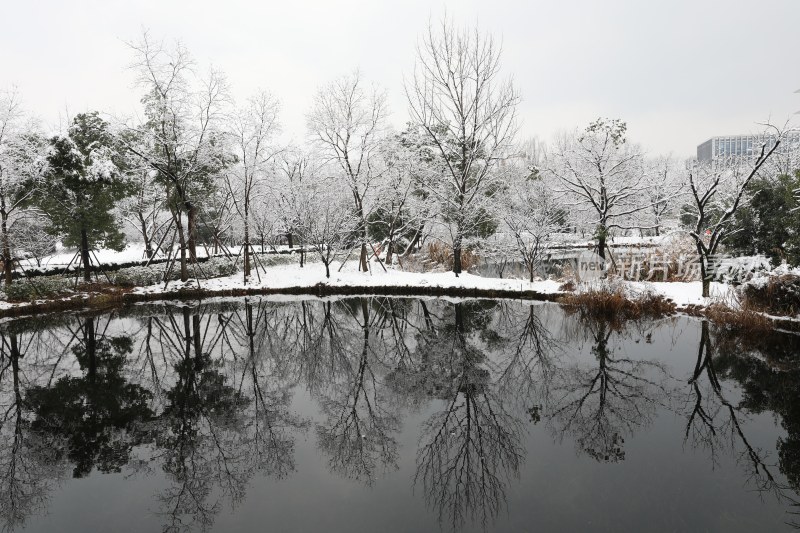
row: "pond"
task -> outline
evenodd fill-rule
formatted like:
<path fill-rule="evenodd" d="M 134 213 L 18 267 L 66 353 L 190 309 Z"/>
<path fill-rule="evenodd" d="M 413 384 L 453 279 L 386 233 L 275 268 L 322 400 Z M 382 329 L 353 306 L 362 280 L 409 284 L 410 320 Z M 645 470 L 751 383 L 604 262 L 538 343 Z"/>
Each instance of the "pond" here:
<path fill-rule="evenodd" d="M 625 324 L 591 321 L 550 303 L 369 297 L 341 299 L 218 299 L 192 305 L 178 303 L 132 306 L 104 314 L 66 314 L 8 321 L 1 325 L 0 522 L 5 529 L 32 531 L 578 531 L 781 531 L 800 519 L 800 363 L 798 338 L 789 334 L 751 339 L 737 337 L 688 316 Z"/>

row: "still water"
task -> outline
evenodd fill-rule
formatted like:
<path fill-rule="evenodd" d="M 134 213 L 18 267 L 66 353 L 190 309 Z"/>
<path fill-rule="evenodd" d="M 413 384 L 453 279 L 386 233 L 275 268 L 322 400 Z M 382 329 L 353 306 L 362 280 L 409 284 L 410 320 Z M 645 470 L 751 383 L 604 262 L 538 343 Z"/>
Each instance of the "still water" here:
<path fill-rule="evenodd" d="M 800 339 L 790 335 L 743 339 L 687 317 L 623 324 L 591 321 L 553 305 L 504 301 L 379 298 L 323 300 L 216 300 L 194 305 L 172 304 L 133 306 L 105 314 L 64 314 L 5 322 L 0 327 L 0 523 L 7 530 L 44 531 L 622 531 L 783 531 L 800 521 L 800 373 Z"/>

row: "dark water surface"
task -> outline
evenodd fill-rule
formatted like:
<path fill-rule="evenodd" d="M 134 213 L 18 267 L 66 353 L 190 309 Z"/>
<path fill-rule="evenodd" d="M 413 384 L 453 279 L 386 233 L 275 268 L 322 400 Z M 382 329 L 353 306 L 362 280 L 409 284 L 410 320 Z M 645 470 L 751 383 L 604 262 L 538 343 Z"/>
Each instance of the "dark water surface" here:
<path fill-rule="evenodd" d="M 789 335 L 743 339 L 687 317 L 624 325 L 585 320 L 554 305 L 512 302 L 423 300 L 373 297 L 336 300 L 223 300 L 195 305 L 134 306 L 107 314 L 55 315 L 0 324 L 2 351 L 0 382 L 0 523 L 6 529 L 33 531 L 579 531 L 783 531 L 799 520 L 800 448 L 800 340 Z"/>

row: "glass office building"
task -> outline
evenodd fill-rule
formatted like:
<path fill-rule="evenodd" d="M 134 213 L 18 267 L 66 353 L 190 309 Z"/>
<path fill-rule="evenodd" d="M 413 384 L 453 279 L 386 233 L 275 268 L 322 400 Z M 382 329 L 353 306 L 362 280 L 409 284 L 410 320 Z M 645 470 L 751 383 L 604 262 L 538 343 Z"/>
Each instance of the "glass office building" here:
<path fill-rule="evenodd" d="M 762 143 L 766 142 L 768 151 L 774 144 L 776 137 L 772 135 L 737 135 L 733 136 L 726 136 L 714 137 L 697 146 L 697 159 L 701 162 L 712 162 L 736 156 L 754 157 L 759 154 Z M 780 145 L 776 151 L 776 155 L 788 155 L 792 150 L 796 150 L 800 142 L 800 131 L 792 131 L 785 134 Z"/>

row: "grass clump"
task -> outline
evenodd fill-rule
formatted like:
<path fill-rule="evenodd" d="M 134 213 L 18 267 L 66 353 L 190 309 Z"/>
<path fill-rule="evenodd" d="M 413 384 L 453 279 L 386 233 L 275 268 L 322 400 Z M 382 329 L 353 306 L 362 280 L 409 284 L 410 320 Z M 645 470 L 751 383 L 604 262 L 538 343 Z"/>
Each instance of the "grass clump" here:
<path fill-rule="evenodd" d="M 574 280 L 570 279 L 569 279 L 563 283 L 559 286 L 559 291 L 566 292 L 574 292 L 576 289 L 576 284 Z"/>
<path fill-rule="evenodd" d="M 635 292 L 626 292 L 622 285 L 615 285 L 605 284 L 598 287 L 576 292 L 562 296 L 558 301 L 565 308 L 579 311 L 582 315 L 592 318 L 614 321 L 635 320 L 646 318 L 658 318 L 675 313 L 675 303 L 659 294 L 649 291 Z"/>
<path fill-rule="evenodd" d="M 435 241 L 428 244 L 427 249 L 427 258 L 436 265 L 440 265 L 451 271 L 453 267 L 454 259 L 452 247 L 439 241 Z M 467 272 L 479 263 L 479 256 L 472 249 L 464 248 L 461 252 L 461 263 L 462 271 Z"/>
<path fill-rule="evenodd" d="M 774 325 L 771 319 L 758 311 L 747 306 L 737 307 L 732 307 L 725 303 L 719 302 L 710 305 L 706 308 L 705 313 L 706 317 L 720 327 L 733 332 L 747 334 L 757 334 L 769 332 L 774 329 Z"/>
<path fill-rule="evenodd" d="M 800 276 L 791 274 L 769 276 L 766 280 L 762 279 L 744 284 L 741 289 L 741 297 L 743 305 L 751 309 L 775 315 L 794 316 L 800 313 Z"/>

